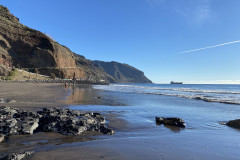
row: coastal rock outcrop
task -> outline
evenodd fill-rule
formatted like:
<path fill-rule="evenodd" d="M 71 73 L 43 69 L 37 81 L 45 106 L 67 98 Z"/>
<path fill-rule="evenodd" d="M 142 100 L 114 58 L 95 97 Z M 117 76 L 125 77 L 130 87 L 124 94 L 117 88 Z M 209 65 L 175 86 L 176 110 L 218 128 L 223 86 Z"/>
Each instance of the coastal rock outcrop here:
<path fill-rule="evenodd" d="M 157 117 L 155 117 L 156 123 L 156 124 L 160 125 L 162 124 L 176 127 L 185 128 L 186 126 L 186 125 L 183 119 L 174 117 L 172 118 Z"/>
<path fill-rule="evenodd" d="M 68 48 L 58 43 L 54 40 L 41 32 L 28 27 L 20 23 L 18 18 L 11 14 L 7 8 L 0 5 L 0 64 L 5 67 L 0 67 L 0 76 L 5 75 L 9 72 L 7 68 L 14 68 L 12 67 L 21 68 L 27 70 L 31 72 L 35 72 L 41 74 L 50 76 L 54 74 L 57 77 L 61 78 L 72 79 L 74 75 L 76 79 L 92 79 L 96 81 L 102 80 L 113 79 L 101 68 L 96 66 L 89 60 L 85 59 L 85 57 L 78 55 L 74 53 Z"/>
<path fill-rule="evenodd" d="M 6 76 L 12 68 L 21 68 L 30 72 L 38 73 L 44 75 L 60 78 L 67 79 L 74 79 L 72 78 L 87 80 L 98 81 L 102 82 L 104 81 L 108 82 L 125 83 L 129 82 L 132 83 L 151 83 L 151 81 L 146 78 L 142 72 L 133 67 L 126 65 L 127 64 L 114 63 L 114 73 L 108 71 L 112 68 L 112 64 L 108 70 L 103 65 L 97 65 L 97 63 L 89 60 L 82 56 L 74 53 L 68 48 L 58 43 L 54 40 L 45 34 L 41 32 L 28 27 L 20 23 L 18 18 L 11 14 L 7 8 L 0 5 L 0 76 Z"/>
<path fill-rule="evenodd" d="M 96 65 L 102 67 L 106 73 L 107 73 L 112 77 L 114 78 L 114 81 L 109 80 L 111 81 L 109 82 L 116 83 L 152 83 L 152 81 L 147 78 L 142 71 L 139 70 L 134 67 L 127 64 L 115 62 L 114 61 L 110 62 L 97 61 L 93 61 Z"/>
<path fill-rule="evenodd" d="M 38 74 L 46 75 L 52 77 L 67 79 L 72 79 L 74 78 L 82 80 L 89 80 L 98 82 L 125 83 L 151 83 L 151 81 L 144 76 L 144 73 L 129 65 L 115 62 L 104 62 L 96 61 L 94 62 L 85 58 L 84 56 L 74 53 L 68 48 L 60 44 L 45 34 L 41 32 L 26 26 L 20 23 L 18 18 L 11 14 L 7 8 L 0 5 L 0 72 L 0 76 L 4 76 L 8 75 L 12 68 L 20 68 Z"/>
<path fill-rule="evenodd" d="M 105 119 L 101 114 L 95 113 L 82 113 L 79 111 L 75 111 L 67 109 L 51 108 L 49 109 L 45 108 L 42 110 L 37 112 L 25 111 L 20 110 L 15 108 L 8 107 L 0 107 L 0 134 L 7 135 L 32 134 L 38 131 L 51 132 L 56 132 L 65 135 L 79 135 L 86 131 L 93 131 L 100 132 L 104 134 L 114 134 L 114 131 L 107 126 L 106 125 Z"/>

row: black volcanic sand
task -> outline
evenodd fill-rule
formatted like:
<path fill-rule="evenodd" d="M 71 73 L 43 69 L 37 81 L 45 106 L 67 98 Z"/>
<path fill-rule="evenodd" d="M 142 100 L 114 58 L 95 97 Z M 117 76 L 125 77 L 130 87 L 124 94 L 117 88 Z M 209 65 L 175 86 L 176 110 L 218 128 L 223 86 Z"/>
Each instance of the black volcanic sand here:
<path fill-rule="evenodd" d="M 240 137 L 239 131 L 224 125 L 219 125 L 217 121 L 239 118 L 240 108 L 235 106 L 218 103 L 208 103 L 200 101 L 164 96 L 123 92 L 100 90 L 95 90 L 90 87 L 86 88 L 82 87 L 79 88 L 75 87 L 74 91 L 65 99 L 65 103 L 77 104 L 68 108 L 85 111 L 97 111 L 106 116 L 109 123 L 115 130 L 116 134 L 110 136 L 106 135 L 94 136 L 92 140 L 80 142 L 80 141 L 70 142 L 64 141 L 59 145 L 53 144 L 48 147 L 44 147 L 33 155 L 32 160 L 47 159 L 69 160 L 76 159 L 95 159 L 120 160 L 124 159 L 131 160 L 133 159 L 144 160 L 166 159 L 175 160 L 181 159 L 188 160 L 216 159 L 221 160 L 238 160 L 240 145 L 239 141 Z M 174 116 L 182 118 L 186 123 L 187 127 L 184 129 L 155 124 L 155 116 L 160 116 L 167 117 Z M 110 106 L 112 101 L 117 106 Z M 120 104 L 125 103 L 125 105 Z"/>
<path fill-rule="evenodd" d="M 7 99 L 12 99 L 16 101 L 15 103 L 1 103 L 0 106 L 8 106 L 21 109 L 36 111 L 44 107 L 54 107 L 65 108 L 70 105 L 79 104 L 110 105 L 121 105 L 119 104 L 111 103 L 112 101 L 99 96 L 98 92 L 87 85 L 80 85 L 72 86 L 70 83 L 66 89 L 64 84 L 29 83 L 9 82 L 0 82 L 0 98 Z M 56 133 L 46 133 L 42 132 L 31 135 L 20 135 L 10 136 L 7 142 L 0 143 L 0 155 L 13 152 L 20 153 L 26 151 L 30 151 L 34 150 L 36 155 L 30 159 L 54 159 L 58 157 L 54 155 L 49 157 L 45 157 L 45 152 L 51 151 L 53 153 L 58 152 L 57 149 L 66 149 L 67 146 L 72 144 L 77 145 L 77 144 L 82 145 L 84 141 L 90 141 L 95 140 L 101 138 L 101 134 L 94 132 L 87 132 L 80 136 L 66 136 Z M 119 119 L 118 115 L 109 113 L 104 115 L 109 123 L 109 126 L 117 130 L 124 129 L 127 123 L 123 119 Z M 90 147 L 89 149 L 85 148 L 85 157 L 88 157 L 88 153 L 93 152 L 94 148 Z M 65 155 L 69 155 L 68 158 L 64 158 L 60 157 L 60 159 L 75 159 L 74 157 L 70 158 L 71 153 L 65 152 Z M 69 151 L 78 153 L 80 151 L 71 149 Z M 108 134 L 105 138 L 110 137 Z M 83 151 L 81 151 L 81 155 L 83 155 Z"/>
<path fill-rule="evenodd" d="M 10 136 L 9 141 L 0 143 L 0 154 L 7 153 L 29 151 L 36 151 L 29 159 L 38 160 L 43 160 L 47 159 L 54 160 L 96 159 L 117 160 L 127 159 L 128 160 L 136 159 L 140 160 L 171 159 L 197 160 L 208 159 L 235 160 L 239 159 L 239 153 L 240 145 L 239 141 L 240 137 L 239 131 L 224 125 L 219 125 L 218 122 L 239 117 L 240 109 L 236 106 L 217 103 L 208 103 L 200 101 L 164 96 L 107 91 L 94 89 L 90 86 L 70 86 L 65 89 L 64 84 L 4 83 L 0 83 L 0 98 L 16 100 L 16 103 L 8 103 L 0 105 L 10 106 L 18 108 L 37 110 L 42 107 L 67 107 L 71 109 L 81 110 L 85 112 L 92 111 L 101 113 L 105 116 L 108 123 L 117 133 L 113 135 L 100 135 L 93 132 L 88 132 L 81 136 L 65 136 L 54 133 L 37 133 L 33 135 Z M 186 129 L 182 129 L 161 125 L 155 125 L 155 116 L 164 116 L 162 117 L 176 116 L 184 119 L 187 125 Z"/>
<path fill-rule="evenodd" d="M 58 102 L 64 103 L 68 105 L 100 105 L 117 106 L 123 106 L 126 104 L 117 101 L 111 98 L 112 97 L 104 96 L 103 98 L 103 91 L 94 89 L 91 86 L 87 85 L 70 85 L 65 89 L 71 92 L 70 93 L 64 100 L 62 100 Z"/>
<path fill-rule="evenodd" d="M 57 101 L 64 99 L 64 98 L 68 93 L 69 95 L 69 91 L 64 89 L 64 84 L 57 84 L 39 83 L 35 83 L 5 82 L 0 82 L 0 98 L 7 99 L 12 99 L 16 101 L 16 103 L 8 103 L 0 104 L 2 106 L 10 106 L 15 108 L 19 108 L 32 110 L 36 110 L 40 108 L 47 107 L 63 107 L 67 105 L 65 104 L 60 103 Z"/>

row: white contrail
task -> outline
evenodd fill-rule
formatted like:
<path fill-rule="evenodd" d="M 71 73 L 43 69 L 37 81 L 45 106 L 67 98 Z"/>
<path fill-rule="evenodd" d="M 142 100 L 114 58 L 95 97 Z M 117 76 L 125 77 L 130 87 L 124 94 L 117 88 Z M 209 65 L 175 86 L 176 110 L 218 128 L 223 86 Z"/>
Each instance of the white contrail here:
<path fill-rule="evenodd" d="M 220 44 L 206 47 L 201 48 L 197 49 L 190 50 L 177 53 L 175 54 L 182 54 L 192 52 L 203 50 L 211 48 L 213 48 L 217 47 L 231 44 L 236 43 L 240 43 L 240 40 L 236 40 L 238 41 L 234 41 Z"/>

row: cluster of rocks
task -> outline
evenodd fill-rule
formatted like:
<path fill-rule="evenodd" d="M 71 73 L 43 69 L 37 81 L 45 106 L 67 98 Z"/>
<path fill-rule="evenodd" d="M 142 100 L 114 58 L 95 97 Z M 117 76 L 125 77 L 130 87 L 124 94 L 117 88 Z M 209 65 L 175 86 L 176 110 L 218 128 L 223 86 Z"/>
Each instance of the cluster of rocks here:
<path fill-rule="evenodd" d="M 12 153 L 0 159 L 1 160 L 22 160 L 32 155 L 34 152 L 27 151 L 29 152 L 19 153 Z"/>
<path fill-rule="evenodd" d="M 15 103 L 16 101 L 12 99 L 6 99 L 0 98 L 0 103 Z"/>
<path fill-rule="evenodd" d="M 0 109 L 0 134 L 7 136 L 11 135 L 28 134 L 32 134 L 39 131 L 48 132 L 56 132 L 65 135 L 81 135 L 82 132 L 87 131 L 93 131 L 100 132 L 104 134 L 110 134 L 110 135 L 114 134 L 114 131 L 105 125 L 105 118 L 101 114 L 97 113 L 81 113 L 80 111 L 76 111 L 67 109 L 51 108 L 49 109 L 45 108 L 37 112 L 25 111 L 14 108 L 9 107 L 5 107 L 1 106 Z"/>
<path fill-rule="evenodd" d="M 186 125 L 183 119 L 173 117 L 173 118 L 156 117 L 155 116 L 156 124 L 160 125 L 162 124 L 176 127 L 185 128 L 186 126 Z"/>

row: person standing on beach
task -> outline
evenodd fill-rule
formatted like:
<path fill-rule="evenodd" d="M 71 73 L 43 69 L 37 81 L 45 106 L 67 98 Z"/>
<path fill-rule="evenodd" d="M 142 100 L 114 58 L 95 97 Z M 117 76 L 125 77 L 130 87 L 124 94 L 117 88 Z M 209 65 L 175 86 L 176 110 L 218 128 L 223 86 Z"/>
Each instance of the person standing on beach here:
<path fill-rule="evenodd" d="M 73 80 L 72 78 L 73 82 L 73 85 L 75 85 L 76 81 L 76 75 L 74 71 Z"/>

